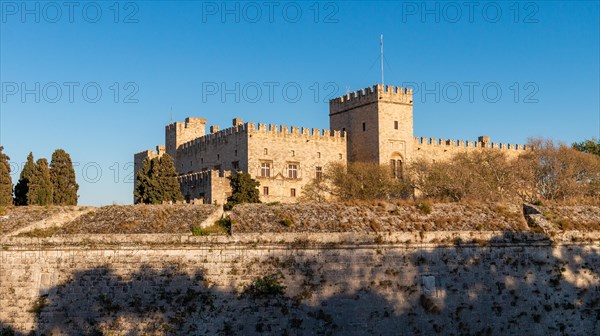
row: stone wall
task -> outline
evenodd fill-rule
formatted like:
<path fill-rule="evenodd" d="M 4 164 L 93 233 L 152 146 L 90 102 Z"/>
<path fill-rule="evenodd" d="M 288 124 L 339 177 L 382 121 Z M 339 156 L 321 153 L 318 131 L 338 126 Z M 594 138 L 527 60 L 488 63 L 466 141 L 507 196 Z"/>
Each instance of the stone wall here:
<path fill-rule="evenodd" d="M 175 161 L 177 172 L 181 174 L 188 174 L 194 172 L 199 172 L 205 170 L 238 170 L 246 171 L 248 168 L 248 132 L 247 125 L 238 125 L 218 131 L 213 128 L 214 132 L 182 144 L 178 148 Z"/>
<path fill-rule="evenodd" d="M 261 184 L 259 188 L 261 196 L 261 201 L 266 202 L 278 201 L 283 202 L 295 202 L 300 195 L 304 186 L 316 177 L 317 166 L 323 171 L 330 162 L 346 162 L 346 137 L 338 131 L 334 131 L 272 125 L 259 124 L 256 129 L 253 124 L 249 122 L 248 159 L 248 173 Z M 266 163 L 270 165 L 270 177 L 261 176 L 261 163 Z M 291 178 L 288 169 L 290 164 L 297 165 L 296 178 Z M 268 187 L 268 195 L 265 194 L 264 187 Z M 295 196 L 292 196 L 292 189 L 295 189 Z"/>
<path fill-rule="evenodd" d="M 226 203 L 227 197 L 231 195 L 232 191 L 230 185 L 230 181 L 226 178 L 231 175 L 230 171 L 209 170 L 207 171 L 203 171 L 180 175 L 177 178 L 183 196 L 187 203 L 202 204 L 217 204 L 222 205 Z"/>
<path fill-rule="evenodd" d="M 172 158 L 176 158 L 177 151 L 180 146 L 185 143 L 191 141 L 204 135 L 206 130 L 206 119 L 202 118 L 194 118 L 190 117 L 185 119 L 185 122 L 177 122 L 170 124 L 165 127 L 165 143 L 166 151 Z"/>
<path fill-rule="evenodd" d="M 508 158 L 515 158 L 526 151 L 532 149 L 525 145 L 515 144 L 493 143 L 489 141 L 489 137 L 479 137 L 478 141 L 453 140 L 433 138 L 414 138 L 413 151 L 413 160 L 423 159 L 429 161 L 440 161 L 447 160 L 459 153 L 470 152 L 480 150 L 496 150 L 505 153 Z"/>
<path fill-rule="evenodd" d="M 5 238 L 0 241 L 0 327 L 11 328 L 19 334 L 31 332 L 58 335 L 103 334 L 120 335 L 143 334 L 251 334 L 426 335 L 547 335 L 551 334 L 596 335 L 600 333 L 600 249 L 598 233 L 565 232 L 551 240 L 540 235 L 496 232 L 440 232 L 419 234 L 419 232 L 383 234 L 257 234 L 199 237 L 168 235 L 81 235 L 45 238 Z"/>

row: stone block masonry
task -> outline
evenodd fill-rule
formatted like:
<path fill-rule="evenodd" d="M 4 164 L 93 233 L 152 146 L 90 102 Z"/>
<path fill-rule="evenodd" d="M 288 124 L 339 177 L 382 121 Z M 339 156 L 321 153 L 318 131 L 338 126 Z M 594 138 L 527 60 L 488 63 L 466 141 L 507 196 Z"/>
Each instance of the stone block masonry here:
<path fill-rule="evenodd" d="M 495 232 L 438 232 L 421 234 L 416 232 L 383 234 L 254 234 L 201 237 L 166 235 L 77 235 L 39 239 L 10 237 L 0 240 L 0 328 L 11 328 L 17 332 L 54 335 L 106 334 L 119 335 L 142 334 L 155 335 L 222 334 L 281 334 L 400 335 L 431 334 L 550 335 L 556 334 L 595 335 L 600 334 L 600 249 L 598 233 L 566 232 L 550 241 L 541 235 Z"/>

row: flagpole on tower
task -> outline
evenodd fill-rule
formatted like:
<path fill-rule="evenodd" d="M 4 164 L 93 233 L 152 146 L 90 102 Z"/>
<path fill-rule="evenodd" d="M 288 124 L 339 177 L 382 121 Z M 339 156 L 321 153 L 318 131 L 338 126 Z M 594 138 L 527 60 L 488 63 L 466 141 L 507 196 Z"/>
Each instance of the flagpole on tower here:
<path fill-rule="evenodd" d="M 383 87 L 384 85 L 384 57 L 383 38 L 383 34 L 381 34 L 380 37 L 380 41 L 381 57 L 380 55 L 381 61 L 381 81 Z"/>

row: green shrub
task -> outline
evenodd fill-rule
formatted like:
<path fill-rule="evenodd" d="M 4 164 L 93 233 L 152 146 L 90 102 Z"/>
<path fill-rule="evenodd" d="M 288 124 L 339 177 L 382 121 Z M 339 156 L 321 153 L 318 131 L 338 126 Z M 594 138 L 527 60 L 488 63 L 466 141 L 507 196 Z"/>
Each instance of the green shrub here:
<path fill-rule="evenodd" d="M 214 234 L 224 234 L 231 235 L 231 228 L 232 220 L 228 217 L 224 217 L 217 221 L 212 225 L 204 228 L 195 226 L 191 228 L 192 235 L 197 236 L 206 236 Z"/>
<path fill-rule="evenodd" d="M 30 231 L 24 232 L 21 233 L 16 236 L 20 237 L 40 238 L 44 238 L 51 237 L 60 230 L 60 228 L 55 226 L 53 227 L 46 228 L 40 229 L 36 228 Z"/>
<path fill-rule="evenodd" d="M 280 280 L 282 276 L 281 274 L 273 274 L 258 278 L 249 286 L 244 290 L 245 294 L 255 297 L 268 297 L 272 296 L 283 295 L 285 291 L 286 286 L 280 283 Z"/>
<path fill-rule="evenodd" d="M 209 235 L 207 231 L 200 227 L 192 227 L 192 232 L 193 236 L 205 236 Z"/>
<path fill-rule="evenodd" d="M 223 217 L 215 223 L 217 225 L 224 229 L 225 233 L 227 233 L 227 235 L 231 235 L 231 229 L 233 222 L 231 218 L 229 217 Z"/>
<path fill-rule="evenodd" d="M 294 219 L 291 215 L 287 214 L 281 214 L 279 223 L 289 228 L 290 227 L 291 227 L 295 224 L 295 220 Z"/>
<path fill-rule="evenodd" d="M 417 204 L 417 209 L 422 213 L 426 215 L 427 215 L 431 214 L 432 210 L 432 206 L 431 202 L 427 201 L 423 201 Z"/>
<path fill-rule="evenodd" d="M 41 313 L 46 306 L 47 305 L 46 298 L 47 297 L 42 296 L 35 300 L 32 307 L 28 312 L 35 314 L 38 318 L 39 317 Z"/>
<path fill-rule="evenodd" d="M 427 313 L 435 314 L 439 314 L 441 310 L 432 299 L 422 294 L 420 297 L 420 302 L 422 306 Z"/>

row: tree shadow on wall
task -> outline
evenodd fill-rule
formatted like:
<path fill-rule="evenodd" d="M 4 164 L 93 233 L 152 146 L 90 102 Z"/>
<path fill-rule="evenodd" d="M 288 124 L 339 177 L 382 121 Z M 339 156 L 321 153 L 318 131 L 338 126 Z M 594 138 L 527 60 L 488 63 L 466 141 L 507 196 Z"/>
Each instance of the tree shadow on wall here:
<path fill-rule="evenodd" d="M 517 241 L 519 236 L 507 231 L 486 243 L 472 244 L 458 241 L 452 246 L 417 249 L 406 249 L 384 245 L 358 250 L 319 249 L 318 257 L 295 256 L 268 257 L 255 267 L 267 274 L 276 274 L 273 283 L 256 281 L 246 290 L 215 286 L 199 265 L 192 274 L 175 265 L 156 269 L 145 264 L 125 277 L 108 267 L 98 267 L 73 274 L 70 281 L 51 288 L 40 297 L 34 334 L 89 335 L 113 334 L 126 335 L 201 335 L 210 334 L 233 335 L 266 334 L 289 335 L 534 335 L 600 335 L 600 298 L 599 277 L 600 257 L 597 250 L 589 245 L 533 246 L 529 243 Z M 288 285 L 287 289 L 280 291 L 279 284 Z"/>

